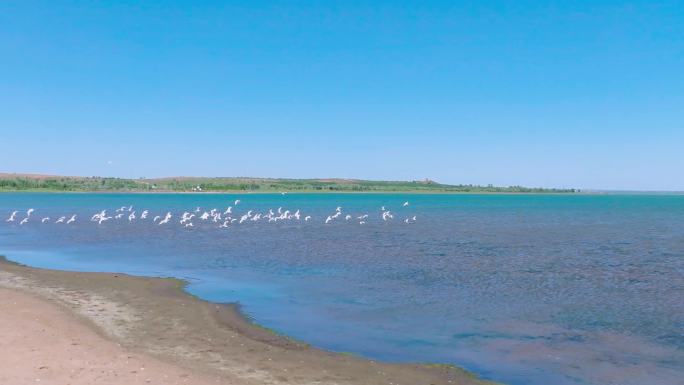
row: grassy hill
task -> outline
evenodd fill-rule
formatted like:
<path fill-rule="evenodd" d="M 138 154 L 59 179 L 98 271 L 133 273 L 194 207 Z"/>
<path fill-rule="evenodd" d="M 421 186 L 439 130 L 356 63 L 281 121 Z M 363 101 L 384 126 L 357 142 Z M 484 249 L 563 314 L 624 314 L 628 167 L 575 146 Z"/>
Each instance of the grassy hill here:
<path fill-rule="evenodd" d="M 188 192 L 196 191 L 209 192 L 279 192 L 283 191 L 298 192 L 431 192 L 454 193 L 479 192 L 544 193 L 569 193 L 578 192 L 574 189 L 551 189 L 516 186 L 505 187 L 468 185 L 447 185 L 428 180 L 418 181 L 379 181 L 348 179 L 290 179 L 268 178 L 226 177 L 178 177 L 147 179 L 133 179 L 98 177 L 76 177 L 24 174 L 0 174 L 0 191 L 44 191 L 99 192 Z"/>

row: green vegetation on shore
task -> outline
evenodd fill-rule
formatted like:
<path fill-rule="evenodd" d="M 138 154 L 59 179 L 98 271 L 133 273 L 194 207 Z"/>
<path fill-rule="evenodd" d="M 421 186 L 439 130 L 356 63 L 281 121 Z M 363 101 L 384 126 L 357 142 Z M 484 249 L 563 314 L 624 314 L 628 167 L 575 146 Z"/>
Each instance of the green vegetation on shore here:
<path fill-rule="evenodd" d="M 195 177 L 183 177 L 148 179 L 132 179 L 97 177 L 71 177 L 7 174 L 0 174 L 0 191 L 39 191 L 72 192 L 189 192 L 197 191 L 208 192 L 279 192 L 283 191 L 300 192 L 403 192 L 468 193 L 573 193 L 579 191 L 574 189 L 554 189 L 513 186 L 505 187 L 469 185 L 453 185 L 441 184 L 430 180 L 416 181 L 378 181 L 347 179 L 293 179 L 218 177 L 211 178 Z"/>

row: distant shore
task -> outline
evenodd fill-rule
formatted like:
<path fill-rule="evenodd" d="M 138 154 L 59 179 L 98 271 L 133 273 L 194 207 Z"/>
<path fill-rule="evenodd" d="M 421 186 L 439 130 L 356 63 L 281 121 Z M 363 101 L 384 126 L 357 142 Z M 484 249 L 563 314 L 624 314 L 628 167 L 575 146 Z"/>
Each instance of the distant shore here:
<path fill-rule="evenodd" d="M 60 176 L 36 174 L 22 174 L 0 173 L 0 191 L 111 192 L 204 192 L 227 193 L 250 193 L 263 192 L 270 193 L 291 192 L 304 192 L 332 193 L 339 192 L 366 193 L 376 192 L 390 193 L 576 193 L 577 189 L 567 189 L 514 186 L 501 187 L 503 186 L 462 184 L 458 185 L 443 184 L 429 179 L 408 181 L 390 181 L 332 178 L 306 179 L 237 177 L 192 177 L 142 178 L 137 179 L 102 177 L 97 176 L 91 177 Z"/>
<path fill-rule="evenodd" d="M 114 384 L 143 383 L 186 383 L 189 377 L 194 384 L 224 383 L 229 384 L 362 384 L 366 385 L 395 384 L 419 385 L 423 384 L 480 385 L 493 383 L 476 379 L 472 374 L 456 367 L 444 365 L 390 364 L 321 350 L 277 334 L 250 322 L 234 306 L 208 303 L 183 291 L 185 283 L 175 279 L 149 278 L 110 273 L 84 273 L 37 269 L 15 264 L 0 257 L 0 296 L 9 300 L 3 302 L 0 320 L 3 332 L 22 337 L 3 349 L 7 360 L 15 353 L 27 355 L 3 375 L 17 383 L 34 383 L 34 375 L 52 371 L 53 378 L 69 378 L 73 384 L 100 383 Z M 102 365 L 102 372 L 122 374 L 103 382 L 84 381 L 83 378 L 98 378 L 91 364 L 84 364 L 82 378 L 69 377 L 63 371 L 75 362 L 69 355 L 90 357 Z M 35 336 L 39 314 L 53 314 L 53 318 L 43 324 L 42 331 L 59 340 L 50 346 L 41 345 L 42 336 Z M 89 340 L 90 354 L 66 344 L 61 349 L 58 343 L 68 337 Z M 145 378 L 128 370 L 139 362 L 147 362 L 150 368 Z M 42 368 L 20 364 L 37 357 L 45 361 Z M 28 318 L 26 323 L 10 308 L 11 304 L 22 308 Z M 161 382 L 151 382 L 162 375 L 168 376 Z M 40 349 L 28 345 L 38 344 Z M 129 358 L 122 361 L 121 355 Z"/>
<path fill-rule="evenodd" d="M 597 195 L 612 194 L 609 192 L 576 192 L 572 193 L 556 192 L 464 192 L 456 191 L 452 192 L 446 191 L 424 191 L 420 190 L 414 191 L 322 191 L 315 190 L 281 191 L 201 191 L 203 192 L 191 191 L 157 190 L 152 191 L 126 190 L 104 190 L 77 191 L 43 190 L 40 189 L 30 190 L 0 190 L 0 194 L 5 193 L 39 193 L 58 194 L 62 193 L 67 194 L 148 194 L 152 195 L 157 194 L 218 195 L 232 195 L 267 194 L 276 195 L 286 193 L 283 195 L 295 195 L 299 194 L 303 195 L 316 194 L 376 194 L 399 195 L 507 195 Z M 684 193 L 673 192 L 668 194 L 684 194 Z"/>

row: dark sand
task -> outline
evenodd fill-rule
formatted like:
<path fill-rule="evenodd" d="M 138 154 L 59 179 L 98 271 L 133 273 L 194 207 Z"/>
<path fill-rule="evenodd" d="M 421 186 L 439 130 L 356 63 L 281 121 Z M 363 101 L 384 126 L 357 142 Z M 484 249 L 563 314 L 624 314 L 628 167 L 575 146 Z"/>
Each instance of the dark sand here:
<path fill-rule="evenodd" d="M 106 273 L 82 273 L 35 269 L 0 260 L 0 324 L 4 335 L 13 335 L 12 344 L 3 343 L 0 361 L 0 382 L 10 381 L 14 384 L 36 383 L 37 375 L 44 375 L 43 383 L 64 383 L 79 384 L 96 383 L 119 384 L 149 383 L 236 384 L 327 384 L 400 385 L 441 384 L 482 385 L 491 383 L 475 379 L 471 374 L 454 367 L 381 363 L 361 358 L 324 351 L 273 333 L 249 322 L 233 306 L 212 304 L 192 296 L 183 291 L 184 282 L 173 279 L 146 278 Z M 75 348 L 74 340 L 88 340 L 87 349 Z M 143 375 L 131 368 L 145 364 L 147 372 Z"/>

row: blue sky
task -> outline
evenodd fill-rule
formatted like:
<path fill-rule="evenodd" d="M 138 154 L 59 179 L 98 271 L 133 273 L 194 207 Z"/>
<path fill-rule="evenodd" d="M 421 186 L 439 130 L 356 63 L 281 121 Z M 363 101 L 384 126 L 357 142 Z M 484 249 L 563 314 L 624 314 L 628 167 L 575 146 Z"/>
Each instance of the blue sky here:
<path fill-rule="evenodd" d="M 21 1 L 0 2 L 0 171 L 133 177 L 181 175 L 304 177 L 346 177 L 376 179 L 434 179 L 440 182 L 617 189 L 684 190 L 684 4 L 677 1 L 469 1 L 158 1 Z"/>

